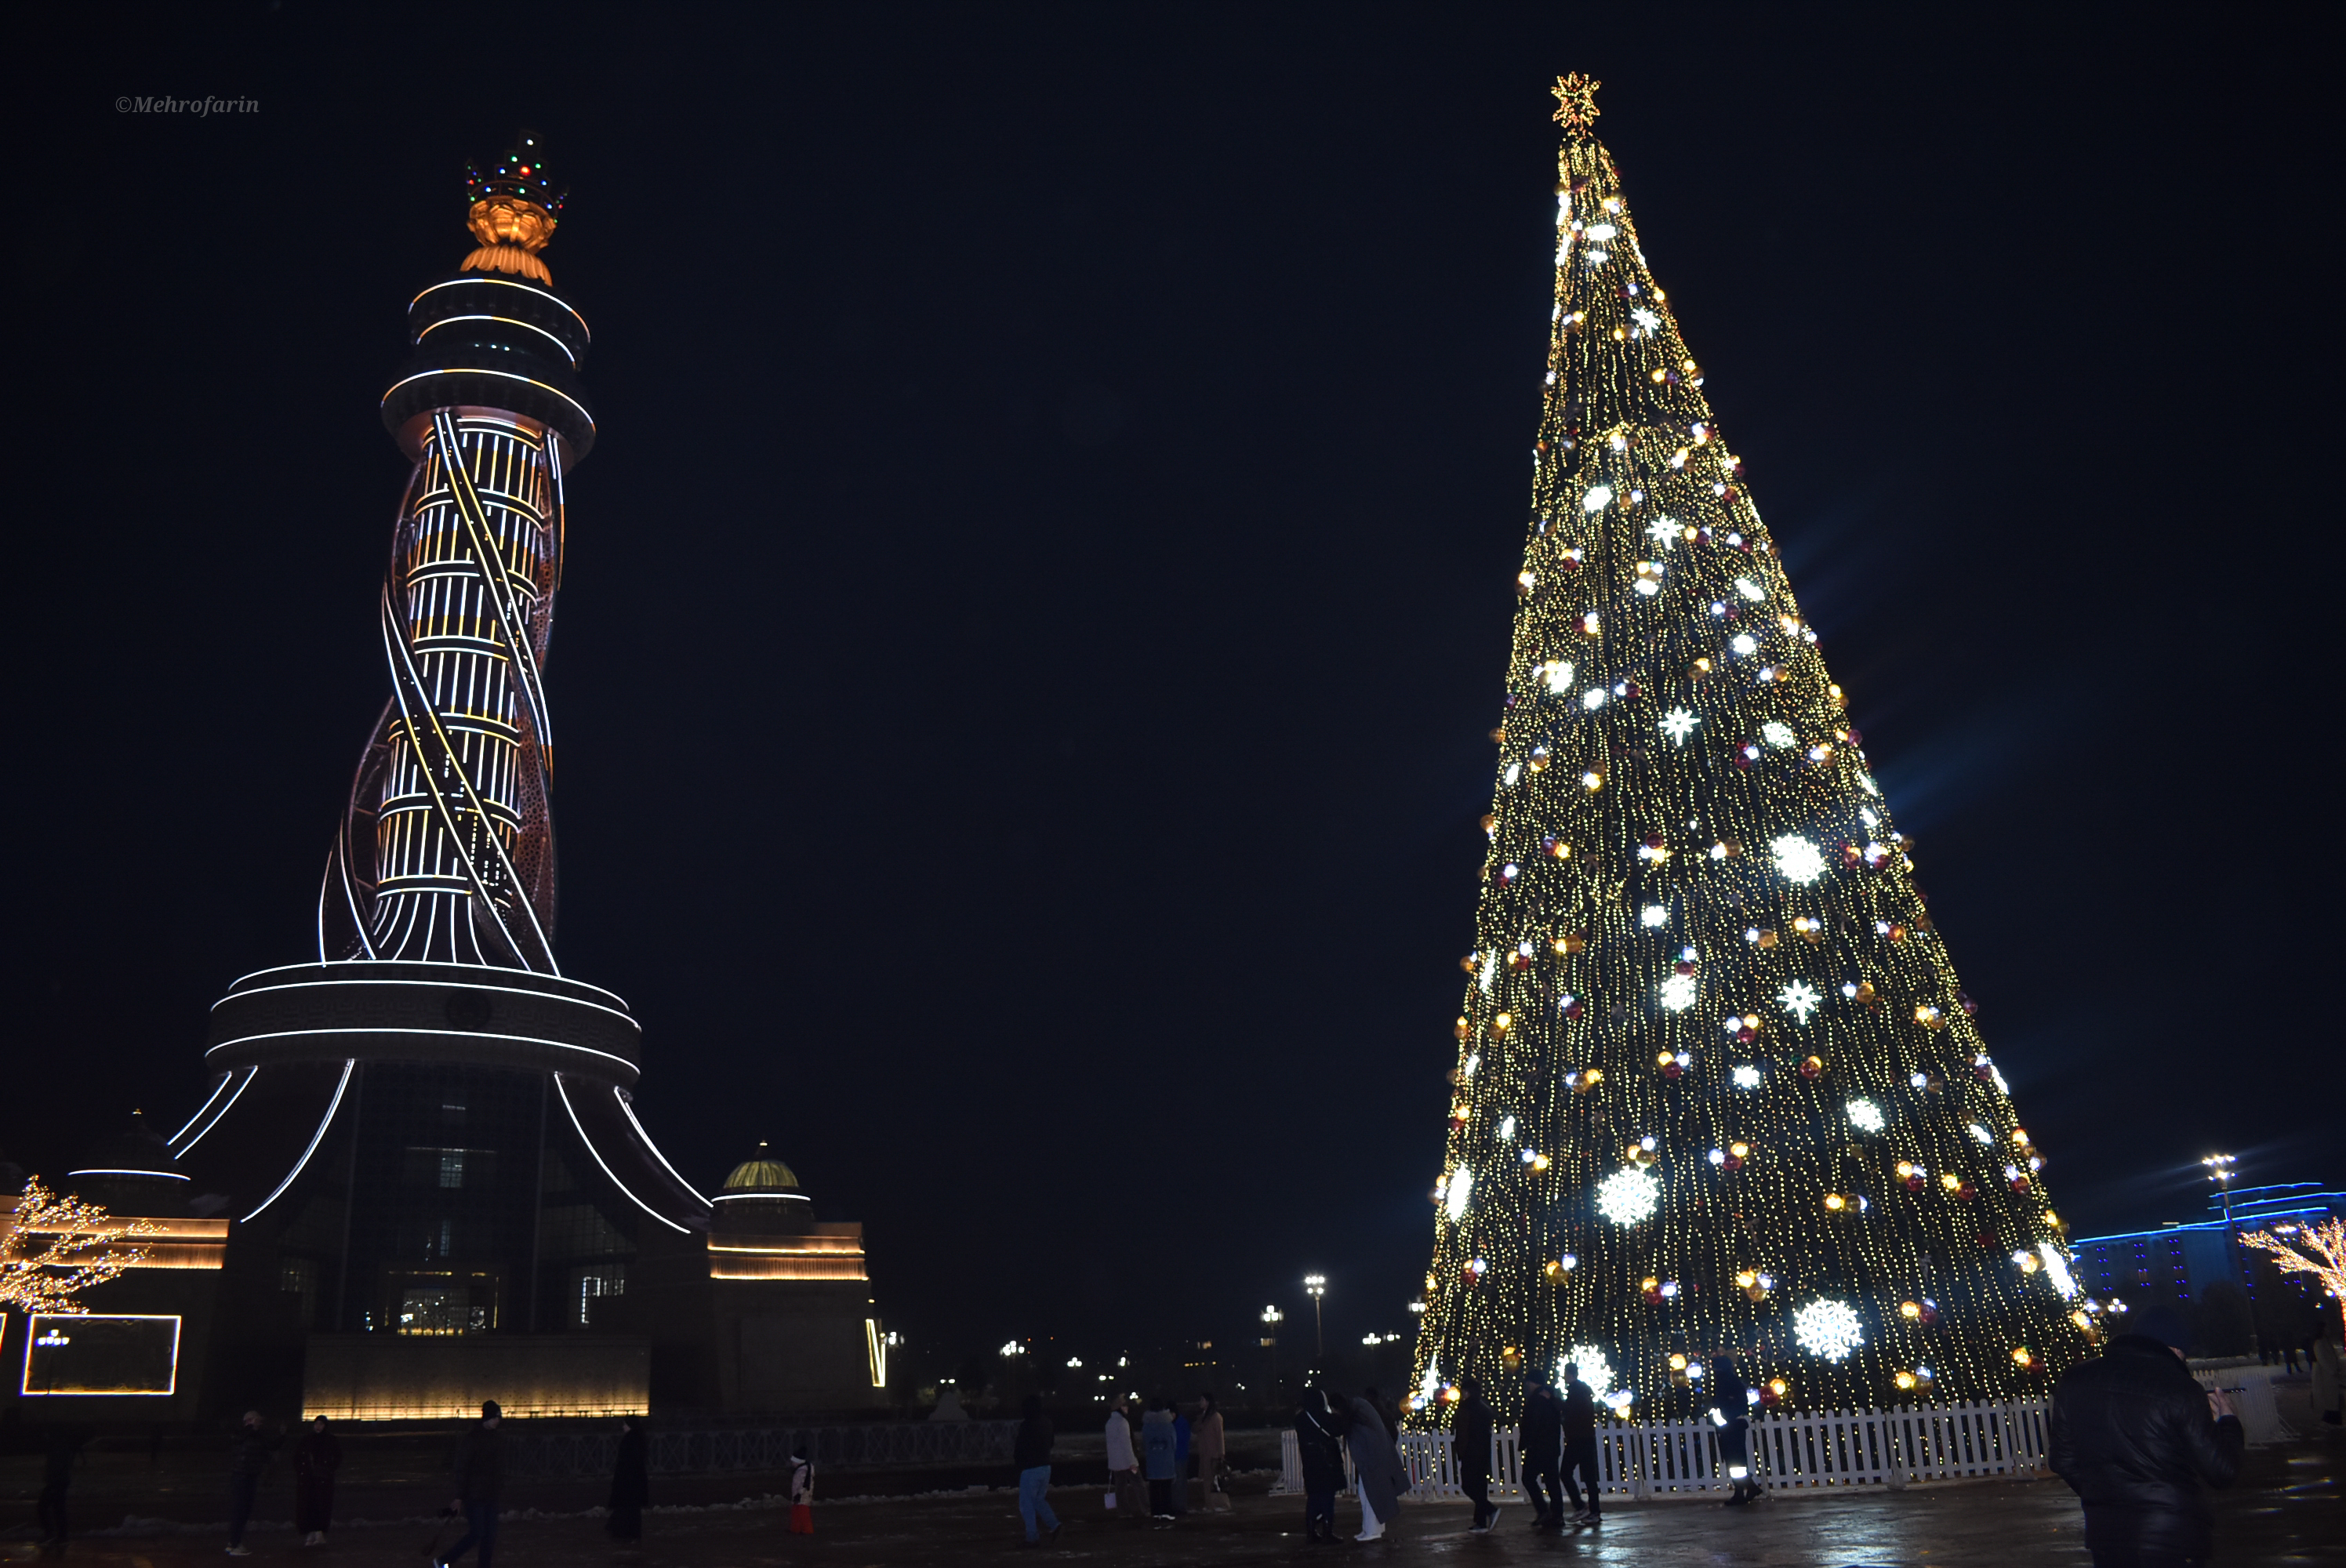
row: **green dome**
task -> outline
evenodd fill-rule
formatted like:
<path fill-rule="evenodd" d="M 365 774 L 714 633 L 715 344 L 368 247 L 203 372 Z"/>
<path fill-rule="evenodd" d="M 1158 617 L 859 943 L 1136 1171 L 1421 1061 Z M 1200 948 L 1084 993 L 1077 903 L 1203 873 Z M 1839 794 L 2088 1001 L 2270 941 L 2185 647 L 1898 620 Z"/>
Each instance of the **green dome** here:
<path fill-rule="evenodd" d="M 800 1182 L 790 1167 L 769 1154 L 769 1145 L 761 1141 L 752 1156 L 736 1166 L 726 1179 L 723 1187 L 724 1194 L 745 1196 L 755 1194 L 796 1195 L 800 1192 Z"/>

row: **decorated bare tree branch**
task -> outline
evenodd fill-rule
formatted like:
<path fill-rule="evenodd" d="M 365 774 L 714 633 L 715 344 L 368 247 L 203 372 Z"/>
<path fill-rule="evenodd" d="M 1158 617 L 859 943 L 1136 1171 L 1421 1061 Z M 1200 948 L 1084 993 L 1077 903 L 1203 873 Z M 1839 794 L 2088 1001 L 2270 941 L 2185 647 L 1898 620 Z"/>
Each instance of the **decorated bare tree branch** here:
<path fill-rule="evenodd" d="M 2319 1257 L 2309 1256 L 2268 1231 L 2243 1234 L 2242 1244 L 2273 1254 L 2278 1269 L 2283 1273 L 2301 1273 L 2312 1275 L 2325 1286 L 2342 1315 L 2346 1315 L 2346 1222 L 2334 1217 L 2315 1226 L 2304 1227 L 2299 1233 Z"/>
<path fill-rule="evenodd" d="M 77 1300 L 82 1292 L 113 1278 L 146 1257 L 144 1248 L 121 1245 L 128 1239 L 152 1234 L 158 1228 L 145 1220 L 117 1218 L 99 1205 L 53 1193 L 36 1177 L 28 1181 L 6 1226 L 0 1228 L 0 1306 L 29 1313 L 70 1314 L 87 1310 Z"/>

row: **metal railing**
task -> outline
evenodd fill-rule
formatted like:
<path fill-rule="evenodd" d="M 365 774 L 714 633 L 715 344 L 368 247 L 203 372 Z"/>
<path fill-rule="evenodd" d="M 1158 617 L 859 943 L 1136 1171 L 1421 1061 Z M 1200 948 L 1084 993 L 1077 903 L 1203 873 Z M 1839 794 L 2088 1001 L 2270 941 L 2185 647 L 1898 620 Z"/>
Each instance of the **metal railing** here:
<path fill-rule="evenodd" d="M 2042 1469 L 2046 1450 L 2046 1401 L 2024 1400 L 1883 1410 L 1753 1415 L 1749 1431 L 1753 1480 L 1774 1490 L 1879 1484 L 1899 1489 L 1911 1481 L 2032 1474 Z M 1717 1429 L 1707 1420 L 1649 1423 L 1599 1422 L 1596 1467 L 1604 1491 L 1638 1498 L 1694 1496 L 1723 1492 L 1732 1486 L 1719 1456 Z M 1397 1442 L 1417 1501 L 1464 1499 L 1451 1440 L 1445 1433 L 1403 1432 Z M 1517 1429 L 1504 1428 L 1494 1431 L 1490 1494 L 1494 1500 L 1523 1498 Z M 1300 1459 L 1292 1431 L 1282 1438 L 1281 1492 L 1301 1491 Z"/>
<path fill-rule="evenodd" d="M 820 1470 L 1010 1463 L 1017 1423 L 1014 1421 L 966 1421 L 650 1431 L 648 1466 L 653 1473 L 677 1474 L 787 1470 L 801 1446 Z M 514 1472 L 545 1476 L 594 1476 L 609 1474 L 616 1461 L 618 1432 L 509 1432 L 505 1447 L 505 1466 Z"/>

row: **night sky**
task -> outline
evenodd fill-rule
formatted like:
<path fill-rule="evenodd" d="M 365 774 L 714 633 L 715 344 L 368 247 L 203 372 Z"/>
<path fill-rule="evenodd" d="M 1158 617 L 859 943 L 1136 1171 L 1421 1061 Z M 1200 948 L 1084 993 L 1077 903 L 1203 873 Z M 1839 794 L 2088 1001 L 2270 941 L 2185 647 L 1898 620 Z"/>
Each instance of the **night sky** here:
<path fill-rule="evenodd" d="M 358 749 L 387 690 L 374 605 L 405 466 L 376 421 L 411 297 L 464 255 L 463 168 L 532 126 L 573 196 L 546 260 L 597 335 L 585 380 L 602 433 L 569 484 L 569 551 L 551 667 L 564 970 L 627 996 L 648 1033 L 640 1113 L 678 1166 L 704 1186 L 768 1137 L 831 1217 L 866 1221 L 882 1314 L 929 1346 L 1236 1336 L 1324 1271 L 1331 1340 L 1396 1328 L 1424 1266 L 1509 632 L 1552 289 L 1555 75 L 1589 71 L 1644 242 L 1919 864 L 1938 921 L 2076 1235 L 2201 1217 L 2200 1154 L 2237 1152 L 2245 1181 L 2342 1180 L 2330 591 L 2337 559 L 2334 91 L 2296 9 L 1805 11 L 1456 7 L 857 6 L 709 12 L 285 5 L 53 9 L 18 37 L 13 185 L 9 1060 L 0 1151 L 54 1178 L 138 1105 L 174 1128 L 200 1097 L 205 1010 L 236 974 L 309 955 L 318 876 Z M 118 95 L 250 97 L 253 114 L 118 114 Z"/>

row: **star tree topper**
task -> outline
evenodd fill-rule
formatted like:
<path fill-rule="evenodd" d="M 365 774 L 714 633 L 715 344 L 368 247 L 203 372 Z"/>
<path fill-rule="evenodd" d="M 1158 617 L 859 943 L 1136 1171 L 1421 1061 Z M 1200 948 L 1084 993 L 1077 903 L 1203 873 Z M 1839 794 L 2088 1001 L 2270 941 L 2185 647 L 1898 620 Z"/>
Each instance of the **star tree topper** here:
<path fill-rule="evenodd" d="M 1595 105 L 1594 96 L 1601 82 L 1584 74 L 1576 72 L 1558 78 L 1551 91 L 1559 102 L 1552 119 L 1573 129 L 1586 130 L 1601 111 Z"/>

